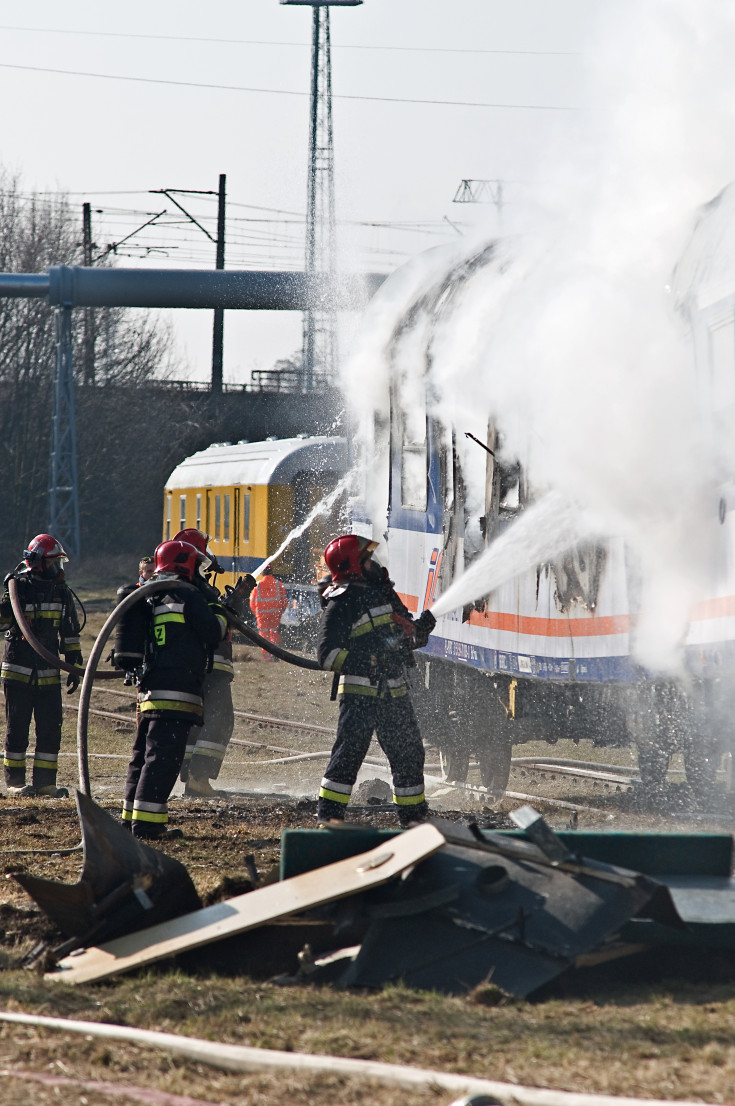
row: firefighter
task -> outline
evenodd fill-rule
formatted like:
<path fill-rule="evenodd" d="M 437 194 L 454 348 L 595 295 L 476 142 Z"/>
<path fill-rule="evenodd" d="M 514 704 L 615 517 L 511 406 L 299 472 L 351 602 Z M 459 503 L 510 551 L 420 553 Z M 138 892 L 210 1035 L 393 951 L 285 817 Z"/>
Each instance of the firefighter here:
<path fill-rule="evenodd" d="M 280 646 L 280 624 L 281 618 L 288 604 L 288 595 L 284 584 L 273 575 L 272 567 L 268 564 L 262 570 L 261 577 L 250 597 L 250 605 L 256 619 L 258 631 L 264 638 Z M 274 661 L 278 659 L 263 648 L 262 653 L 264 661 Z"/>
<path fill-rule="evenodd" d="M 201 724 L 203 713 L 202 689 L 209 660 L 226 631 L 226 616 L 210 607 L 198 586 L 186 587 L 182 583 L 194 583 L 200 567 L 208 558 L 190 543 L 168 540 L 155 549 L 154 580 L 171 580 L 171 588 L 151 598 L 152 614 L 138 694 L 139 722 L 126 780 L 122 819 L 137 838 L 182 837 L 181 830 L 168 828 L 167 801 L 182 765 L 188 733 L 193 724 Z"/>
<path fill-rule="evenodd" d="M 65 582 L 63 566 L 68 559 L 60 543 L 52 535 L 40 534 L 34 537 L 23 554 L 23 560 L 5 579 L 5 591 L 0 602 L 0 632 L 5 631 L 5 651 L 0 674 L 5 699 L 6 731 L 4 755 L 4 772 L 8 795 L 15 796 L 68 797 L 68 791 L 56 784 L 62 724 L 61 673 L 36 653 L 25 639 L 15 619 L 8 591 L 9 579 L 17 581 L 19 599 L 28 622 L 39 642 L 57 656 L 62 652 L 68 664 L 81 666 L 80 627 L 71 591 Z M 32 716 L 35 720 L 35 745 L 31 783 L 26 785 L 26 757 Z M 69 673 L 66 683 L 69 694 L 77 689 L 81 677 Z"/>
<path fill-rule="evenodd" d="M 213 656 L 211 669 L 205 677 L 203 694 L 205 713 L 204 726 L 194 725 L 188 735 L 184 760 L 181 770 L 181 778 L 185 785 L 185 795 L 193 797 L 216 797 L 218 793 L 210 782 L 218 777 L 234 727 L 234 716 L 231 687 L 234 677 L 232 632 L 229 628 Z M 226 587 L 224 601 L 219 590 L 212 584 L 211 576 L 204 577 L 198 572 L 194 580 L 214 611 L 222 603 L 239 616 L 245 614 L 249 597 L 256 584 L 255 580 L 249 573 L 239 579 L 235 587 Z M 199 530 L 190 528 L 180 531 L 172 540 L 187 541 L 208 558 L 207 572 L 216 574 L 224 571 L 208 547 L 209 536 Z"/>
<path fill-rule="evenodd" d="M 334 671 L 332 698 L 339 697 L 339 718 L 336 738 L 319 793 L 317 809 L 318 821 L 341 820 L 374 732 L 389 761 L 393 779 L 393 799 L 401 826 L 425 819 L 428 813 L 424 790 L 424 748 L 407 686 L 406 667 L 414 664 L 411 650 L 425 646 L 436 621 L 428 609 L 415 621 L 397 595 L 385 569 L 372 556 L 378 543 L 350 534 L 331 541 L 324 554 L 333 581 L 325 588 L 316 654 L 322 669 Z"/>

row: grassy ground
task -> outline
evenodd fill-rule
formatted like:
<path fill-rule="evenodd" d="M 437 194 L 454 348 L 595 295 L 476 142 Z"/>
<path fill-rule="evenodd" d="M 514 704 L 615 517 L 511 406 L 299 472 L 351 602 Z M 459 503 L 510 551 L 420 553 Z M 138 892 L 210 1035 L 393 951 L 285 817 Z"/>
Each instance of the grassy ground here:
<path fill-rule="evenodd" d="M 328 987 L 279 985 L 268 970 L 275 950 L 261 943 L 247 963 L 200 954 L 144 974 L 78 987 L 52 982 L 18 965 L 40 938 L 53 937 L 50 926 L 11 876 L 19 868 L 69 883 L 79 878 L 81 855 L 5 853 L 0 905 L 0 1008 L 131 1025 L 259 1047 L 375 1059 L 566 1090 L 723 1103 L 735 1100 L 735 962 L 728 956 L 629 959 L 598 969 L 573 972 L 531 1002 L 504 999 L 489 985 L 457 999 L 392 987 L 380 992 L 341 992 Z M 333 1076 L 233 1075 L 137 1047 L 31 1028 L 0 1025 L 0 1062 L 3 1104 L 108 1103 L 112 1095 L 103 1082 L 133 1089 L 119 1100 L 143 1103 L 154 1089 L 211 1103 L 247 1104 L 337 1101 L 385 1106 L 406 1102 L 406 1091 Z M 296 765 L 281 762 L 277 749 L 324 754 L 332 742 L 327 734 L 281 730 L 238 718 L 236 739 L 254 744 L 231 746 L 221 780 L 241 793 L 215 802 L 173 799 L 171 820 L 185 829 L 185 840 L 164 846 L 185 863 L 201 895 L 209 901 L 235 890 L 247 874 L 244 857 L 251 853 L 262 878 L 276 878 L 281 828 L 313 825 L 313 795 L 327 755 Z M 329 682 L 320 674 L 262 663 L 257 650 L 238 648 L 235 698 L 238 709 L 334 727 L 335 709 L 329 702 Z M 93 716 L 90 738 L 93 795 L 115 812 L 132 738 L 133 702 L 109 691 L 96 693 L 92 705 L 119 715 L 118 720 Z M 63 849 L 80 840 L 72 801 L 3 801 L 0 805 L 3 849 Z M 587 804 L 603 813 L 580 815 L 580 825 L 604 825 L 611 815 L 617 829 L 640 824 L 671 825 L 627 810 L 619 794 L 561 778 L 549 781 L 518 770 L 512 775 L 511 788 Z M 562 743 L 548 752 L 632 767 L 630 751 L 577 749 Z M 66 785 L 75 785 L 74 714 L 68 711 L 61 776 Z M 473 797 L 455 792 L 441 797 L 451 819 L 482 812 Z M 409 1094 L 412 1103 L 445 1105 L 455 1097 L 429 1088 Z M 91 611 L 84 656 L 106 611 Z M 55 1086 L 20 1077 L 23 1071 L 61 1080 Z M 546 808 L 550 821 L 560 827 L 569 814 Z M 370 815 L 375 824 L 394 824 L 391 813 Z M 103 608 L 110 598 L 101 593 L 93 606 Z M 520 805 L 505 799 L 502 811 Z"/>

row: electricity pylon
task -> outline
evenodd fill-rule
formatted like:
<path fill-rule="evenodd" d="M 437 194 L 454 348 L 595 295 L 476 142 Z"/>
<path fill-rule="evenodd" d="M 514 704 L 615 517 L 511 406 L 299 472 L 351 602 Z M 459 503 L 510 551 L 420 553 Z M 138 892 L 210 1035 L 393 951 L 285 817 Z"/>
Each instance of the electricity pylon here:
<path fill-rule="evenodd" d="M 312 6 L 312 48 L 305 268 L 308 280 L 319 274 L 326 276 L 331 284 L 336 275 L 336 235 L 331 75 L 330 6 L 341 7 L 360 5 L 364 0 L 281 0 L 282 4 Z M 336 313 L 331 303 L 323 303 L 304 312 L 302 358 L 302 391 L 311 392 L 317 385 L 334 382 L 337 370 L 337 340 Z"/>

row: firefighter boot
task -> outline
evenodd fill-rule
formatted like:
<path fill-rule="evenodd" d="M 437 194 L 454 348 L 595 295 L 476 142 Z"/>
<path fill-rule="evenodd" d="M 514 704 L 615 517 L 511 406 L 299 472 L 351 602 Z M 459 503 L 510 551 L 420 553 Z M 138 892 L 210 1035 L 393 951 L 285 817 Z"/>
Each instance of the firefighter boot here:
<path fill-rule="evenodd" d="M 69 792 L 67 788 L 62 787 L 58 787 L 54 784 L 34 788 L 34 793 L 37 797 L 50 798 L 69 798 Z"/>
<path fill-rule="evenodd" d="M 430 815 L 430 811 L 427 801 L 418 804 L 409 806 L 398 806 L 398 813 L 400 827 L 405 828 L 413 824 L 425 822 Z"/>
<path fill-rule="evenodd" d="M 166 826 L 161 827 L 150 825 L 145 825 L 145 827 L 139 823 L 134 823 L 132 830 L 133 837 L 137 839 L 156 841 L 171 840 L 180 839 L 184 837 L 183 831 L 179 828 L 170 828 Z"/>
<path fill-rule="evenodd" d="M 35 796 L 37 790 L 30 784 L 25 784 L 16 786 L 7 785 L 7 795 L 12 798 L 31 797 Z"/>
<path fill-rule="evenodd" d="M 206 798 L 214 798 L 219 797 L 219 793 L 212 787 L 208 770 L 209 765 L 206 759 L 196 754 L 189 761 L 184 793 L 185 797 Z"/>
<path fill-rule="evenodd" d="M 212 787 L 211 782 L 207 777 L 199 777 L 191 773 L 186 783 L 184 793 L 185 797 L 204 798 L 216 798 L 220 796 L 220 793 Z"/>
<path fill-rule="evenodd" d="M 318 824 L 325 824 L 331 821 L 344 821 L 346 804 L 341 803 L 320 797 L 317 804 L 316 820 Z"/>

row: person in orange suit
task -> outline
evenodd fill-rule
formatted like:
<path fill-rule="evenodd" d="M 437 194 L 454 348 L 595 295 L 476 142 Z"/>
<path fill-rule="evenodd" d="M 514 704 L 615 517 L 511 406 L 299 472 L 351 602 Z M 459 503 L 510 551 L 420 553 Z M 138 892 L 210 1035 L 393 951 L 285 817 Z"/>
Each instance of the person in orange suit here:
<path fill-rule="evenodd" d="M 288 596 L 284 584 L 274 576 L 270 565 L 266 565 L 257 585 L 250 595 L 250 605 L 256 620 L 258 632 L 265 638 L 275 644 L 281 645 L 280 624 L 281 618 L 288 604 Z M 262 653 L 265 661 L 274 662 L 277 658 L 263 648 Z"/>

